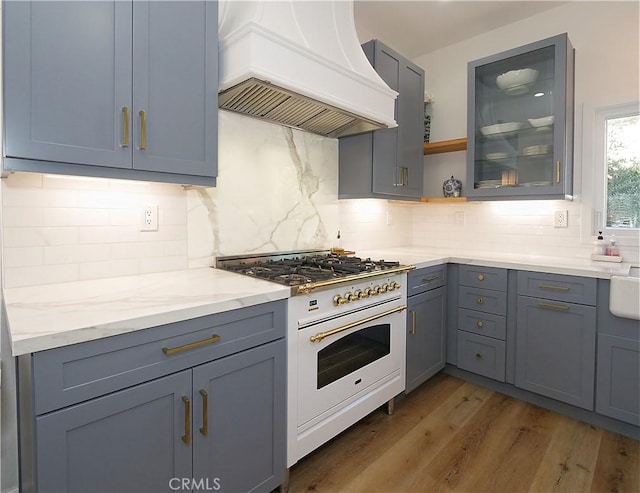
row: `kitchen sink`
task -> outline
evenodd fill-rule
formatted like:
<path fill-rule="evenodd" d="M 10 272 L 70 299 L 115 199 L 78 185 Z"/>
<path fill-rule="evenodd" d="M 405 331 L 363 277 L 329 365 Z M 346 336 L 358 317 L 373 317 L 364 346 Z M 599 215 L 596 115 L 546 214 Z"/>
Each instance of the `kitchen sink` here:
<path fill-rule="evenodd" d="M 628 276 L 612 276 L 610 283 L 610 291 L 609 308 L 612 314 L 619 317 L 640 320 L 640 267 L 631 267 Z"/>

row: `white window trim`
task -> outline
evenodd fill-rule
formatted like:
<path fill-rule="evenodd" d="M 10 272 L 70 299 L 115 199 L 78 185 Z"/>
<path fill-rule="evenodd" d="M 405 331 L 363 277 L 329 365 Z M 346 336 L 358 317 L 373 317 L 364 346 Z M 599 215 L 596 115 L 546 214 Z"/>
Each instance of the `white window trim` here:
<path fill-rule="evenodd" d="M 581 235 L 582 243 L 591 243 L 599 231 L 603 231 L 605 238 L 615 233 L 619 245 L 625 247 L 640 247 L 640 230 L 636 229 L 625 230 L 624 228 L 606 228 L 604 222 L 605 198 L 605 167 L 602 163 L 605 155 L 605 120 L 614 117 L 620 117 L 638 114 L 640 107 L 639 101 L 596 108 L 585 105 L 583 109 L 583 129 L 582 182 L 582 209 L 581 213 L 583 220 Z"/>

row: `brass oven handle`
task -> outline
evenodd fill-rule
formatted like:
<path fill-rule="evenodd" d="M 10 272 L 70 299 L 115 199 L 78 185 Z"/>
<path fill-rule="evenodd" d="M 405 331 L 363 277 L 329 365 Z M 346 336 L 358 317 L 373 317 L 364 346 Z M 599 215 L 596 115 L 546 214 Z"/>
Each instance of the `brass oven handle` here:
<path fill-rule="evenodd" d="M 137 148 L 140 150 L 145 150 L 147 146 L 147 139 L 146 118 L 146 114 L 145 110 L 139 110 L 140 122 L 140 146 Z"/>
<path fill-rule="evenodd" d="M 172 348 L 163 347 L 162 350 L 163 353 L 168 356 L 178 353 L 197 348 L 207 345 L 215 343 L 221 340 L 221 336 L 217 334 L 213 334 L 210 338 L 176 347 Z"/>
<path fill-rule="evenodd" d="M 338 284 L 344 283 L 349 280 L 350 277 L 344 277 L 342 278 L 332 279 L 325 281 L 313 282 L 297 286 L 297 294 L 307 294 L 316 289 Z M 375 271 L 357 275 L 358 280 L 380 277 L 387 277 L 393 274 L 408 272 L 417 268 L 415 265 L 409 265 L 407 266 L 400 266 L 387 269 L 380 271 Z"/>
<path fill-rule="evenodd" d="M 122 106 L 123 120 L 123 139 L 121 147 L 125 148 L 129 146 L 129 106 Z"/>
<path fill-rule="evenodd" d="M 204 389 L 200 389 L 199 393 L 200 393 L 202 397 L 203 407 L 203 425 L 200 429 L 200 431 L 203 436 L 207 436 L 208 432 L 208 393 Z"/>
<path fill-rule="evenodd" d="M 408 308 L 406 305 L 403 305 L 369 317 L 360 320 L 355 322 L 350 323 L 340 327 L 326 331 L 310 336 L 309 340 L 312 342 L 321 342 L 325 338 L 332 335 L 345 331 L 357 326 L 386 316 L 397 312 L 401 312 Z"/>
<path fill-rule="evenodd" d="M 570 289 L 569 287 L 559 286 L 550 285 L 544 284 L 539 284 L 538 287 L 542 289 L 546 289 L 560 291 L 569 291 Z"/>
<path fill-rule="evenodd" d="M 411 312 L 412 318 L 412 326 L 410 332 L 411 335 L 415 335 L 416 333 L 416 314 L 415 310 L 408 310 Z"/>
<path fill-rule="evenodd" d="M 184 402 L 185 414 L 185 434 L 181 437 L 184 443 L 188 445 L 190 442 L 191 425 L 190 418 L 191 414 L 190 405 L 190 401 L 188 397 L 182 395 L 182 401 Z"/>
<path fill-rule="evenodd" d="M 545 308 L 559 310 L 569 310 L 569 307 L 565 305 L 560 305 L 548 303 L 538 302 L 537 305 L 542 308 Z"/>

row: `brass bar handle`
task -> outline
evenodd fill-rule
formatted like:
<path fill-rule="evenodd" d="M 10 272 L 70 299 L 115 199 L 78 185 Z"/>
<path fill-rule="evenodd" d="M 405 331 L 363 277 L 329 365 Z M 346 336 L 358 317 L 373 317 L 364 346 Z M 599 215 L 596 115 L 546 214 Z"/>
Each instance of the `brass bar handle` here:
<path fill-rule="evenodd" d="M 172 348 L 163 347 L 162 350 L 163 353 L 168 356 L 178 353 L 201 347 L 211 344 L 215 343 L 221 340 L 221 335 L 215 334 L 209 338 L 199 341 Z"/>
<path fill-rule="evenodd" d="M 559 291 L 569 291 L 570 289 L 569 287 L 561 286 L 557 286 L 544 284 L 540 284 L 537 286 L 541 289 L 545 289 Z"/>
<path fill-rule="evenodd" d="M 408 167 L 404 167 L 404 186 L 408 186 L 409 185 L 408 181 L 409 179 Z"/>
<path fill-rule="evenodd" d="M 122 142 L 121 147 L 125 148 L 129 146 L 129 106 L 122 106 L 123 120 L 123 138 Z"/>
<path fill-rule="evenodd" d="M 147 146 L 147 139 L 146 118 L 146 114 L 145 110 L 139 110 L 140 122 L 140 146 L 137 148 L 140 150 L 145 150 Z"/>
<path fill-rule="evenodd" d="M 204 389 L 200 389 L 199 393 L 202 397 L 203 407 L 203 422 L 202 420 L 203 425 L 200 429 L 201 434 L 204 436 L 208 436 L 208 393 Z"/>
<path fill-rule="evenodd" d="M 560 160 L 557 160 L 556 163 L 556 182 L 559 183 L 560 183 Z"/>
<path fill-rule="evenodd" d="M 386 316 L 397 312 L 401 312 L 408 308 L 405 304 L 401 306 L 397 307 L 386 311 L 345 325 L 328 331 L 323 332 L 310 336 L 309 340 L 312 342 L 321 342 L 325 338 L 332 335 L 345 331 L 357 326 Z"/>
<path fill-rule="evenodd" d="M 190 443 L 191 427 L 191 416 L 190 401 L 188 397 L 182 395 L 182 400 L 184 404 L 185 412 L 185 434 L 181 437 L 184 443 L 188 445 Z"/>
<path fill-rule="evenodd" d="M 421 279 L 423 280 L 423 282 L 429 283 L 434 281 L 440 278 L 440 276 L 439 275 L 435 275 L 433 276 L 432 276 L 425 278 Z"/>
<path fill-rule="evenodd" d="M 416 312 L 413 310 L 408 310 L 411 312 L 412 318 L 412 326 L 410 332 L 411 335 L 415 335 L 416 333 Z"/>
<path fill-rule="evenodd" d="M 545 308 L 558 310 L 562 310 L 564 311 L 569 310 L 569 307 L 565 305 L 560 305 L 548 303 L 538 302 L 538 306 L 542 308 Z"/>

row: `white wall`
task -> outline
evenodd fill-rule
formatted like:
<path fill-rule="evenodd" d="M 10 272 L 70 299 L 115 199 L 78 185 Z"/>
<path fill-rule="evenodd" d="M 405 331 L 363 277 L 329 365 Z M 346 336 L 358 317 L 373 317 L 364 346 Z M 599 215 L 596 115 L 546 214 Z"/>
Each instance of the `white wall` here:
<path fill-rule="evenodd" d="M 426 90 L 434 95 L 431 135 L 433 142 L 466 136 L 467 106 L 467 62 L 554 35 L 567 32 L 575 50 L 575 172 L 574 189 L 577 193 L 574 202 L 560 201 L 540 201 L 450 205 L 415 209 L 413 242 L 417 244 L 433 246 L 446 242 L 471 245 L 498 251 L 529 251 L 544 255 L 568 254 L 585 257 L 590 255 L 592 190 L 582 190 L 582 176 L 594 173 L 594 165 L 590 158 L 591 129 L 582 132 L 583 108 L 595 108 L 640 100 L 639 87 L 639 2 L 612 2 L 571 1 L 545 12 L 434 52 L 414 60 L 426 70 Z M 452 174 L 464 180 L 465 152 L 425 157 L 425 189 L 427 195 L 440 195 L 442 182 Z M 552 228 L 552 212 L 569 209 L 569 229 Z M 453 219 L 456 211 L 464 211 L 468 221 L 462 228 L 454 224 Z M 623 248 L 622 253 L 626 259 L 638 262 L 638 248 Z"/>

